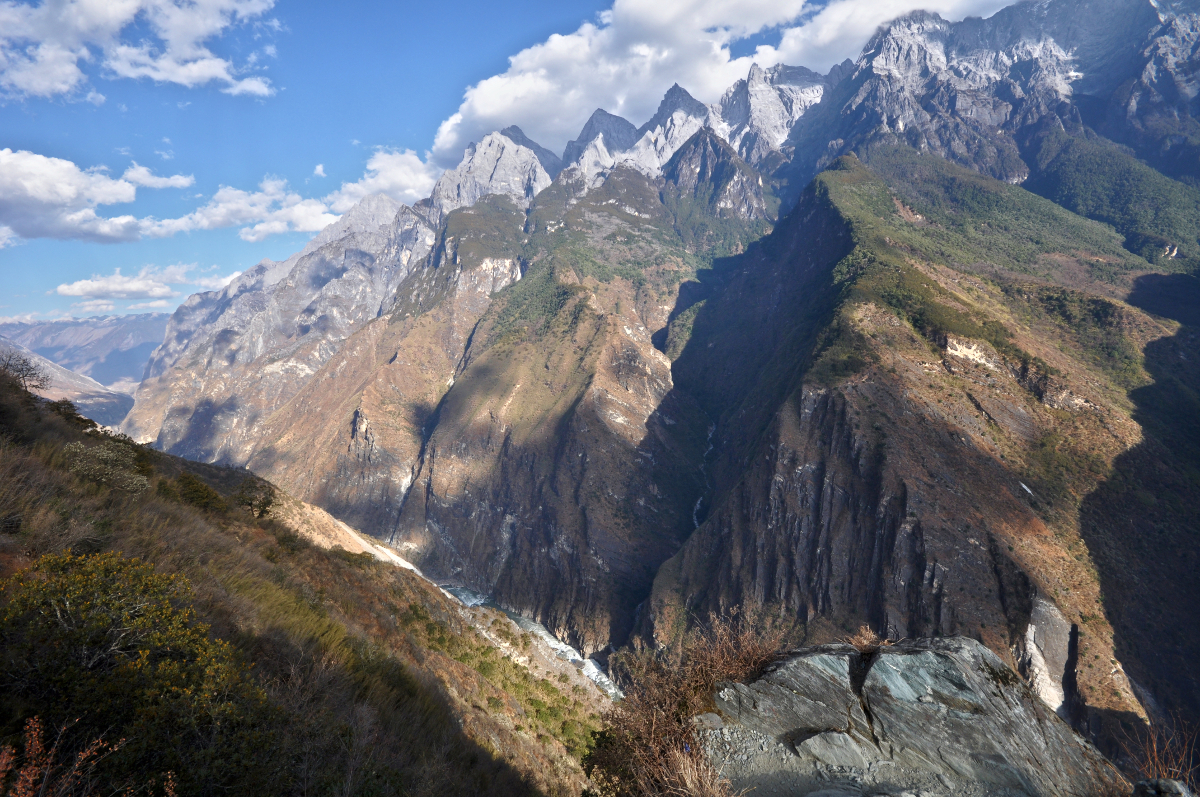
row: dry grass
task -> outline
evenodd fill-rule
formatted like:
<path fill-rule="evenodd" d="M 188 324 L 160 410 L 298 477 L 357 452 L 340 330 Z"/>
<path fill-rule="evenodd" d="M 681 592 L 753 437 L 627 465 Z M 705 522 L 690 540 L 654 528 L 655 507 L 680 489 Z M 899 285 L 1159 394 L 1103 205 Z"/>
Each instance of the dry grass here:
<path fill-rule="evenodd" d="M 1200 733 L 1195 726 L 1187 722 L 1179 715 L 1174 715 L 1166 720 L 1125 735 L 1122 741 L 1122 748 L 1137 776 L 1146 779 L 1172 779 L 1184 783 L 1194 792 L 1200 787 Z"/>
<path fill-rule="evenodd" d="M 895 640 L 889 640 L 881 637 L 868 626 L 864 624 L 853 634 L 841 640 L 852 646 L 861 654 L 865 655 L 874 653 L 881 647 L 895 645 Z"/>
<path fill-rule="evenodd" d="M 115 551 L 153 563 L 160 572 L 184 575 L 194 586 L 196 612 L 217 637 L 233 641 L 286 721 L 270 729 L 274 736 L 253 765 L 274 779 L 260 794 L 401 794 L 418 797 L 448 794 L 509 795 L 577 795 L 583 772 L 555 737 L 569 721 L 575 738 L 576 711 L 535 723 L 485 672 L 509 663 L 482 659 L 490 650 L 449 599 L 392 566 L 311 547 L 278 521 L 235 508 L 221 512 L 200 509 L 149 490 L 135 495 L 75 475 L 62 448 L 83 438 L 83 428 L 0 384 L 0 579 L 45 553 Z M 228 499 L 245 478 L 244 472 L 209 467 L 150 452 L 152 484 L 193 471 Z M 0 688 L 0 749 L 9 741 L 19 748 L 20 724 L 32 710 L 53 725 L 60 721 Z M 544 680 L 522 671 L 521 686 L 554 713 Z M 59 760 L 70 761 L 86 741 L 73 732 L 58 750 Z M 409 628 L 401 620 L 418 605 L 425 622 Z M 424 626 L 435 627 L 440 645 L 434 650 Z M 10 781 L 23 760 L 9 757 Z M 499 709 L 475 709 L 492 696 Z M 478 654 L 464 665 L 464 651 Z"/>
<path fill-rule="evenodd" d="M 625 689 L 625 698 L 604 715 L 606 729 L 598 735 L 596 747 L 585 761 L 585 768 L 603 796 L 610 797 L 731 797 L 734 793 L 729 783 L 716 771 L 702 750 L 692 719 L 711 708 L 712 695 L 718 683 L 755 678 L 778 656 L 783 636 L 778 632 L 759 634 L 744 621 L 711 616 L 706 628 L 689 636 L 677 651 L 627 653 L 613 662 Z"/>

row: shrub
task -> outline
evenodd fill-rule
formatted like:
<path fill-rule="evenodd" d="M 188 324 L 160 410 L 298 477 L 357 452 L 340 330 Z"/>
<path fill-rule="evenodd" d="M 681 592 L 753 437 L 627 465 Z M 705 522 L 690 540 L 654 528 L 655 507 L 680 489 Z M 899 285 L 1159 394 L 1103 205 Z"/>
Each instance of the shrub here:
<path fill-rule="evenodd" d="M 149 484 L 147 478 L 137 472 L 137 455 L 127 446 L 116 442 L 104 441 L 88 448 L 81 442 L 71 443 L 63 447 L 63 452 L 68 458 L 70 471 L 86 479 L 105 484 L 114 489 L 140 494 Z"/>
<path fill-rule="evenodd" d="M 746 622 L 710 616 L 708 627 L 689 636 L 677 652 L 642 652 L 616 656 L 614 663 L 626 696 L 604 714 L 605 728 L 594 736 L 594 748 L 584 759 L 585 770 L 606 797 L 656 797 L 660 795 L 693 795 L 697 797 L 724 797 L 731 794 L 729 783 L 720 777 L 703 752 L 692 719 L 711 707 L 711 697 L 718 683 L 753 678 L 777 657 L 782 640 L 782 633 L 757 634 Z"/>
<path fill-rule="evenodd" d="M 181 793 L 259 787 L 270 778 L 274 713 L 227 643 L 209 638 L 207 627 L 194 621 L 189 583 L 179 577 L 157 574 L 151 566 L 112 553 L 92 556 L 48 555 L 0 584 L 0 690 L 10 711 L 26 715 L 35 713 L 56 724 L 74 723 L 69 739 L 64 738 L 62 750 L 68 757 L 88 748 L 82 741 L 121 736 L 126 741 L 98 766 L 97 777 L 108 791 L 136 779 L 179 773 Z"/>
<path fill-rule="evenodd" d="M 219 493 L 197 477 L 190 473 L 184 471 L 176 480 L 176 490 L 181 500 L 198 508 L 222 513 L 228 511 L 228 506 Z"/>
<path fill-rule="evenodd" d="M 1200 785 L 1200 731 L 1177 715 L 1139 729 L 1133 734 L 1127 734 L 1122 742 L 1122 748 L 1137 776 L 1148 779 L 1173 779 L 1184 783 L 1194 792 Z"/>

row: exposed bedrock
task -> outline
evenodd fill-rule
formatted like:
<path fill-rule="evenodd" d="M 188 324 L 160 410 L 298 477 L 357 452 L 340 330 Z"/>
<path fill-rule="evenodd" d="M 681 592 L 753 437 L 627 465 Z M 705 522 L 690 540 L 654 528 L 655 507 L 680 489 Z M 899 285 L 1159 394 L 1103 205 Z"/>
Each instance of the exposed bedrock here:
<path fill-rule="evenodd" d="M 851 795 L 872 794 L 978 795 L 1090 797 L 1118 786 L 1120 777 L 1104 757 L 1050 710 L 996 654 L 972 639 L 957 637 L 908 641 L 862 653 L 847 645 L 828 645 L 795 652 L 754 683 L 724 685 L 714 696 L 717 714 L 699 719 L 709 755 L 734 786 L 761 795 Z"/>

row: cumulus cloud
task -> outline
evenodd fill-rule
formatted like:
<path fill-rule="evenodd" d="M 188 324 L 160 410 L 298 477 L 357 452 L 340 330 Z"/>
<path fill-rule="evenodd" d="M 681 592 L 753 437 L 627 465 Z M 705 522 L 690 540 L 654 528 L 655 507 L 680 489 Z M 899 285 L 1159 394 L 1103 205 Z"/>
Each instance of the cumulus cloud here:
<path fill-rule="evenodd" d="M 204 206 L 183 217 L 172 219 L 138 218 L 132 215 L 105 217 L 96 212 L 98 207 L 135 201 L 137 188 L 186 188 L 195 183 L 192 175 L 161 176 L 135 162 L 118 178 L 111 178 L 103 167 L 82 169 L 73 162 L 26 151 L 0 150 L 0 248 L 23 239 L 43 238 L 70 239 L 109 243 L 138 240 L 143 237 L 164 237 L 184 232 L 242 226 L 239 236 L 246 241 L 259 241 L 271 234 L 293 231 L 315 232 L 338 219 L 324 201 L 305 197 L 288 190 L 286 180 L 266 178 L 255 192 L 222 186 Z"/>
<path fill-rule="evenodd" d="M 509 69 L 468 88 L 458 111 L 440 125 L 433 148 L 434 160 L 444 166 L 456 165 L 466 145 L 490 131 L 517 123 L 534 139 L 559 152 L 598 106 L 639 124 L 652 115 L 666 90 L 676 81 L 703 102 L 712 102 L 737 79 L 744 77 L 753 61 L 764 67 L 785 63 L 823 70 L 847 57 L 853 58 L 879 25 L 917 7 L 940 12 L 950 18 L 989 14 L 1008 4 L 1009 0 L 833 0 L 822 5 L 799 0 L 617 0 L 611 8 L 570 34 L 554 36 L 509 58 Z M 753 54 L 734 58 L 730 46 L 757 34 L 778 42 L 758 46 Z"/>
<path fill-rule="evenodd" d="M 330 213 L 325 203 L 315 199 L 306 199 L 296 193 L 289 191 L 285 180 L 268 177 L 260 183 L 259 190 L 252 192 L 226 186 L 221 187 L 205 206 L 182 218 L 146 222 L 142 233 L 151 237 L 166 237 L 180 232 L 246 225 L 238 233 L 244 241 L 257 242 L 273 234 L 291 231 L 315 232 L 336 221 L 338 216 Z"/>
<path fill-rule="evenodd" d="M 382 192 L 401 202 L 411 204 L 430 195 L 433 187 L 442 169 L 431 162 L 429 152 L 424 160 L 412 150 L 397 150 L 378 148 L 368 161 L 366 172 L 360 180 L 352 183 L 343 183 L 339 190 L 325 197 L 325 201 L 334 212 L 343 213 L 352 207 L 365 196 Z"/>
<path fill-rule="evenodd" d="M 194 175 L 175 175 L 167 177 L 154 175 L 150 169 L 133 162 L 131 166 L 126 170 L 121 179 L 139 186 L 158 189 L 171 187 L 176 188 L 185 188 L 191 186 L 194 182 Z"/>
<path fill-rule="evenodd" d="M 0 242 L 10 242 L 15 238 L 69 238 L 105 242 L 136 240 L 139 233 L 139 221 L 129 215 L 106 218 L 96 214 L 96 206 L 132 202 L 136 195 L 136 186 L 127 180 L 110 178 L 99 169 L 82 170 L 71 161 L 6 148 L 0 150 Z"/>
<path fill-rule="evenodd" d="M 93 313 L 97 312 L 101 313 L 110 312 L 115 309 L 115 304 L 108 300 L 89 300 L 81 302 L 74 303 L 70 306 L 78 311 L 88 313 Z"/>
<path fill-rule="evenodd" d="M 184 4 L 171 0 L 62 0 L 37 4 L 9 0 L 0 3 L 0 92 L 16 97 L 74 95 L 83 91 L 89 78 L 80 65 L 96 62 L 107 76 L 151 80 L 191 87 L 213 83 L 222 85 L 221 91 L 234 95 L 268 96 L 274 91 L 267 79 L 257 75 L 244 76 L 232 62 L 213 53 L 206 44 L 234 25 L 259 18 L 273 6 L 275 0 L 193 0 Z M 104 101 L 102 96 L 93 91 L 85 97 L 91 102 Z"/>
<path fill-rule="evenodd" d="M 54 290 L 57 295 L 82 298 L 86 300 L 72 305 L 87 312 L 97 312 L 101 304 L 110 303 L 114 300 L 141 300 L 127 309 L 151 309 L 167 307 L 171 304 L 168 300 L 183 295 L 175 286 L 192 286 L 212 290 L 223 288 L 243 272 L 237 271 L 225 276 L 218 275 L 206 276 L 192 275 L 197 268 L 197 264 L 176 264 L 167 267 L 145 266 L 135 275 L 123 275 L 119 267 L 110 275 L 94 275 L 90 278 L 60 285 Z"/>
<path fill-rule="evenodd" d="M 62 296 L 85 297 L 96 300 L 129 299 L 163 299 L 176 297 L 180 294 L 169 286 L 169 281 L 177 281 L 184 275 L 180 271 L 160 270 L 153 267 L 145 267 L 136 275 L 123 275 L 120 268 L 115 269 L 113 274 L 105 276 L 95 275 L 89 279 L 59 285 L 55 292 Z"/>
<path fill-rule="evenodd" d="M 235 271 L 228 275 L 208 277 L 193 277 L 188 280 L 189 284 L 209 290 L 220 290 L 242 274 L 243 272 L 239 271 Z"/>
<path fill-rule="evenodd" d="M 313 176 L 323 177 L 327 176 L 324 170 L 323 164 L 317 164 L 313 172 Z"/>

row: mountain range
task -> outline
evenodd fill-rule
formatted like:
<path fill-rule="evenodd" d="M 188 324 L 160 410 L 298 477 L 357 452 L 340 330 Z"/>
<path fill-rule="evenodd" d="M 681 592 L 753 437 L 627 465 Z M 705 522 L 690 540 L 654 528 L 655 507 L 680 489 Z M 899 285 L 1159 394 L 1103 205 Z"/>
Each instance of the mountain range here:
<path fill-rule="evenodd" d="M 915 11 L 878 30 L 858 56 L 823 75 L 798 66 L 755 67 L 709 106 L 674 85 L 641 127 L 599 108 L 559 156 L 512 126 L 487 134 L 413 207 L 370 195 L 284 262 L 263 261 L 220 290 L 191 296 L 167 321 L 121 429 L 137 440 L 191 460 L 249 468 L 392 548 L 440 583 L 468 588 L 542 624 L 587 655 L 602 657 L 631 642 L 656 647 L 677 642 L 698 619 L 735 610 L 802 643 L 830 643 L 865 622 L 891 638 L 970 635 L 1020 672 L 1049 706 L 1113 755 L 1125 722 L 1200 708 L 1198 590 L 1200 349 L 1193 332 L 1200 303 L 1200 132 L 1197 128 L 1200 6 L 1145 0 L 1036 0 L 956 23 Z"/>

